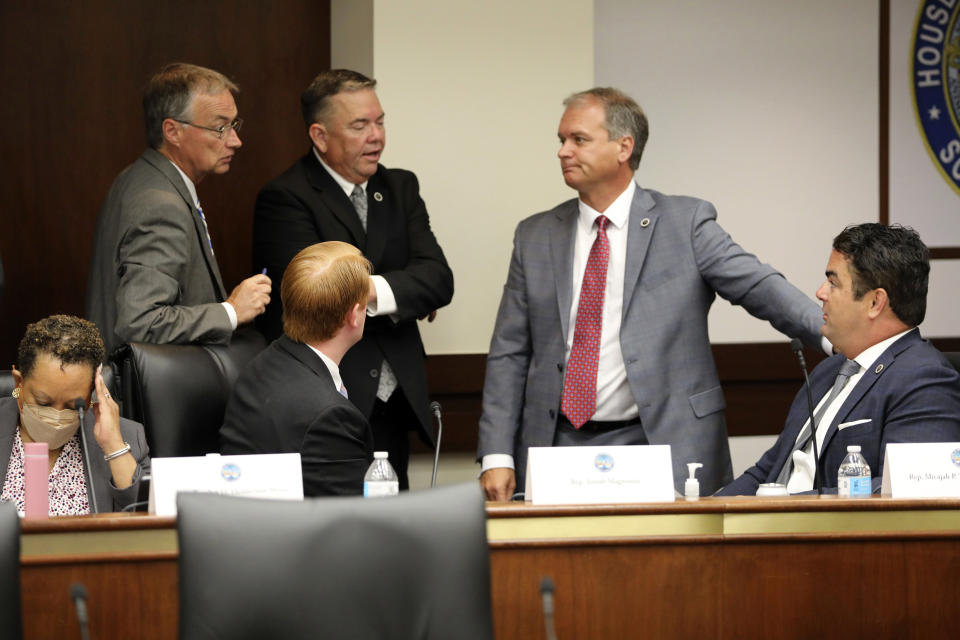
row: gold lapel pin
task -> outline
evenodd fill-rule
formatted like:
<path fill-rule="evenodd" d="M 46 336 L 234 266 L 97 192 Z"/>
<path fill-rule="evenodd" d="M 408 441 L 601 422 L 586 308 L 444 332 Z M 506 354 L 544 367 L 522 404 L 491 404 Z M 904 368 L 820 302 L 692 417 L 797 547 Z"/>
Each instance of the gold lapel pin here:
<path fill-rule="evenodd" d="M 383 195 L 379 192 L 374 192 L 373 196 L 374 198 L 377 202 L 381 202 L 383 199 Z"/>
<path fill-rule="evenodd" d="M 643 218 L 640 223 L 641 228 L 646 228 L 650 223 L 650 219 L 648 218 Z"/>
<path fill-rule="evenodd" d="M 879 363 L 875 369 L 875 374 L 879 374 L 883 370 L 884 366 L 882 363 L 880 365 Z"/>

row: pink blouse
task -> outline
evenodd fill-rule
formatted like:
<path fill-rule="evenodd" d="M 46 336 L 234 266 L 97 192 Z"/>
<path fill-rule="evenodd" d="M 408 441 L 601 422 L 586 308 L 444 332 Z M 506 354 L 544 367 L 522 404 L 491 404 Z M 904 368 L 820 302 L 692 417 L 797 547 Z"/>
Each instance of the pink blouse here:
<path fill-rule="evenodd" d="M 84 515 L 90 512 L 88 500 L 79 432 L 64 445 L 49 475 L 49 516 L 67 515 Z M 20 513 L 24 513 L 24 451 L 19 429 L 17 429 L 3 486 L 0 501 L 13 501 Z"/>

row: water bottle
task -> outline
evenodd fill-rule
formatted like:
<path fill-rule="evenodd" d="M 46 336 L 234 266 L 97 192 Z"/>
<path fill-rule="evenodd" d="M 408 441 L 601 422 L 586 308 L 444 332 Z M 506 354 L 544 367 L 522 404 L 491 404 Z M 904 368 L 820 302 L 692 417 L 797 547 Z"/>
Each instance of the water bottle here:
<path fill-rule="evenodd" d="M 24 492 L 25 518 L 32 519 L 44 519 L 49 517 L 49 467 L 48 444 L 44 442 L 37 443 L 24 443 Z"/>
<path fill-rule="evenodd" d="M 388 460 L 388 451 L 375 451 L 374 460 L 368 469 L 364 477 L 364 497 L 376 497 L 397 495 L 399 491 L 398 476 Z"/>
<path fill-rule="evenodd" d="M 872 492 L 871 470 L 865 459 L 860 453 L 861 447 L 857 445 L 849 445 L 847 449 L 847 453 L 838 470 L 838 494 L 843 497 L 861 497 L 870 496 Z"/>

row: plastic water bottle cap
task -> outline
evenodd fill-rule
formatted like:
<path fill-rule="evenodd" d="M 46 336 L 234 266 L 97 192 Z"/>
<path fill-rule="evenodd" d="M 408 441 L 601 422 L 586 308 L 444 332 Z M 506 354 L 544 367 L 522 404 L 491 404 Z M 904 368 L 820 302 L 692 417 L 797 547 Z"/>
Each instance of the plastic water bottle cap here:
<path fill-rule="evenodd" d="M 374 458 L 377 459 L 388 459 L 388 452 L 386 451 L 375 451 L 374 454 Z"/>
<path fill-rule="evenodd" d="M 847 450 L 848 453 L 860 453 L 861 451 L 861 446 L 857 445 L 848 445 Z"/>

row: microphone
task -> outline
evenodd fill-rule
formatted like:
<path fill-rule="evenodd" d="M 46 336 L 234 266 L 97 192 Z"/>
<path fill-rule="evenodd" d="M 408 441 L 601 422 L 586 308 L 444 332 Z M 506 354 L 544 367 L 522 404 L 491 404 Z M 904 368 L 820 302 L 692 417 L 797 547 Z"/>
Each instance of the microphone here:
<path fill-rule="evenodd" d="M 70 592 L 75 608 L 76 616 L 79 626 L 82 640 L 90 640 L 88 625 L 88 618 L 86 601 L 87 597 L 87 593 L 85 587 L 82 583 L 75 583 L 71 585 Z"/>
<path fill-rule="evenodd" d="M 808 403 L 808 411 L 811 429 L 815 467 L 814 486 L 818 495 L 822 495 L 822 472 L 820 466 L 817 438 L 817 427 L 814 414 L 814 405 L 813 398 L 808 376 L 807 367 L 804 356 L 802 352 L 802 342 L 796 338 L 791 339 L 791 348 L 797 356 L 804 376 L 804 382 Z"/>
<path fill-rule="evenodd" d="M 547 640 L 556 640 L 556 635 L 554 623 L 554 592 L 555 588 L 553 580 L 549 576 L 544 576 L 541 580 L 540 588 L 542 604 L 542 610 L 545 628 L 545 633 Z"/>
<path fill-rule="evenodd" d="M 95 514 L 99 512 L 96 499 L 96 494 L 91 471 L 89 451 L 85 430 L 85 405 L 81 398 L 74 399 L 74 408 L 78 411 L 80 423 L 80 431 L 82 447 L 83 451 L 87 485 L 91 501 L 91 513 Z"/>
<path fill-rule="evenodd" d="M 432 472 L 431 484 L 431 488 L 435 488 L 436 482 L 442 434 L 442 421 L 441 406 L 439 402 L 434 401 L 430 403 L 429 407 L 436 419 L 438 424 L 437 438 L 436 440 L 435 455 Z"/>
<path fill-rule="evenodd" d="M 134 512 L 140 507 L 148 505 L 148 501 L 138 501 L 129 504 L 124 507 L 120 510 L 121 513 L 125 513 Z"/>

